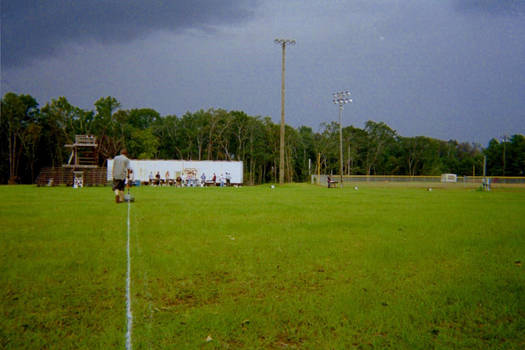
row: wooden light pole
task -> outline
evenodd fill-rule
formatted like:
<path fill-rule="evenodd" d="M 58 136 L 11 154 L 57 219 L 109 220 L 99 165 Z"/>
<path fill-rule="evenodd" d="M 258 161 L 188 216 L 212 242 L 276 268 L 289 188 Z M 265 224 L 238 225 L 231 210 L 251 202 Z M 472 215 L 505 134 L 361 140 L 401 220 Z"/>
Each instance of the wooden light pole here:
<path fill-rule="evenodd" d="M 291 39 L 275 39 L 274 42 L 282 47 L 282 66 L 281 89 L 281 114 L 280 137 L 280 153 L 279 176 L 279 183 L 282 184 L 284 183 L 284 173 L 285 175 L 284 166 L 285 168 L 284 162 L 285 134 L 285 59 L 286 45 L 295 45 L 295 40 Z"/>

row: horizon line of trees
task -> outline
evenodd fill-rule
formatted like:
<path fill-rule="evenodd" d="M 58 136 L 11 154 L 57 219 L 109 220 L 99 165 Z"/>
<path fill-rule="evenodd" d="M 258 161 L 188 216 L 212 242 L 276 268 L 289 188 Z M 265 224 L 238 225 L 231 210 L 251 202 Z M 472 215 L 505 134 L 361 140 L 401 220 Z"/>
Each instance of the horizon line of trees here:
<path fill-rule="evenodd" d="M 43 167 L 60 167 L 66 163 L 69 155 L 64 145 L 73 142 L 77 134 L 96 135 L 98 146 L 96 155 L 98 164 L 104 167 L 106 159 L 116 156 L 121 148 L 127 148 L 131 158 L 139 159 L 231 160 L 244 161 L 244 183 L 255 184 L 278 181 L 279 147 L 280 126 L 272 121 L 270 117 L 250 116 L 242 111 L 228 111 L 221 109 L 200 110 L 186 113 L 180 117 L 173 115 L 161 116 L 155 109 L 145 108 L 124 110 L 116 99 L 110 96 L 101 98 L 94 103 L 94 110 L 84 110 L 70 104 L 64 96 L 52 100 L 40 108 L 33 96 L 8 92 L 1 99 L 0 122 L 0 183 L 33 183 Z M 403 137 L 385 123 L 369 120 L 363 129 L 349 126 L 343 128 L 344 174 L 381 175 L 439 175 L 443 173 L 454 173 L 460 175 L 482 175 L 484 155 L 487 157 L 487 176 L 525 176 L 525 136 L 519 134 L 500 140 L 493 138 L 485 149 L 478 144 L 450 140 L 445 141 L 423 136 Z M 320 154 L 321 174 L 339 174 L 339 126 L 337 122 L 322 123 L 318 132 L 305 125 L 294 129 L 286 124 L 285 181 L 306 181 L 310 174 L 317 173 L 317 155 Z"/>

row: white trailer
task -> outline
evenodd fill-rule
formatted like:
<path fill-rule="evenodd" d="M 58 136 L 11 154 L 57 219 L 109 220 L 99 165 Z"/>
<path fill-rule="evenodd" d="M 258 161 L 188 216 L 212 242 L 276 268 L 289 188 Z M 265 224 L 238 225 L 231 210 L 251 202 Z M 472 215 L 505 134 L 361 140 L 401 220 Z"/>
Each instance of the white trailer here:
<path fill-rule="evenodd" d="M 206 177 L 206 181 L 210 181 L 215 173 L 218 182 L 221 175 L 225 177 L 229 174 L 232 184 L 237 184 L 239 185 L 243 183 L 243 161 L 197 161 L 175 160 L 138 160 L 130 159 L 130 167 L 133 171 L 134 176 L 134 180 L 139 180 L 142 182 L 146 182 L 150 180 L 150 173 L 154 176 L 159 172 L 161 179 L 165 179 L 167 171 L 171 180 L 175 179 L 179 176 L 186 178 L 189 176 L 200 180 L 202 174 L 204 173 Z M 113 159 L 107 159 L 107 181 L 113 181 L 112 177 Z"/>

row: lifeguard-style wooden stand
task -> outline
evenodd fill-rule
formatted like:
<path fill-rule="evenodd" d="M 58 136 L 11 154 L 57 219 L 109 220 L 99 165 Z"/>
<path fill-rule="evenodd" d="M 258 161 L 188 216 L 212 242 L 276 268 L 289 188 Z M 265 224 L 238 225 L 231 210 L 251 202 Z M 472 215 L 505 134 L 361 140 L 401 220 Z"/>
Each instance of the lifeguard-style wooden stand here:
<path fill-rule="evenodd" d="M 91 135 L 75 135 L 75 144 L 66 144 L 65 147 L 73 149 L 69 158 L 68 164 L 64 165 L 65 168 L 72 168 L 74 177 L 73 180 L 73 188 L 79 188 L 84 186 L 84 170 L 97 168 L 96 159 L 96 149 L 97 145 L 95 136 Z"/>
<path fill-rule="evenodd" d="M 71 148 L 72 150 L 68 163 L 64 167 L 68 168 L 72 168 L 75 170 L 80 169 L 93 168 L 97 168 L 96 159 L 96 147 L 97 149 L 96 137 L 92 135 L 75 135 L 75 144 L 66 144 L 65 147 L 67 148 Z"/>
<path fill-rule="evenodd" d="M 106 178 L 107 172 L 106 167 L 98 167 L 97 154 L 97 141 L 95 136 L 89 135 L 76 135 L 74 144 L 65 144 L 66 148 L 71 149 L 71 154 L 67 164 L 63 164 L 60 168 L 43 168 L 36 180 L 37 186 L 52 186 L 63 185 L 72 186 L 76 188 L 87 186 L 100 185 L 105 185 L 107 182 Z"/>

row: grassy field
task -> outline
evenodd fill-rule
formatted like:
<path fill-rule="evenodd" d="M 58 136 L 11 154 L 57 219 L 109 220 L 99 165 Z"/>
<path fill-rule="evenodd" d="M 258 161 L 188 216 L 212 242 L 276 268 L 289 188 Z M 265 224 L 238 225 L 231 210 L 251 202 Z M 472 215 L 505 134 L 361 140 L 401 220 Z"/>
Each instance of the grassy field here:
<path fill-rule="evenodd" d="M 132 341 L 134 349 L 525 349 L 525 188 L 500 188 L 488 193 L 456 186 L 437 188 L 430 192 L 419 186 L 360 186 L 358 192 L 349 186 L 344 190 L 297 184 L 271 188 L 267 186 L 237 188 L 133 188 L 136 202 L 131 205 L 131 284 L 133 323 Z M 38 188 L 30 186 L 1 186 L 0 197 L 0 349 L 95 349 L 124 348 L 126 327 L 125 284 L 126 276 L 127 204 L 116 205 L 110 188 Z"/>

